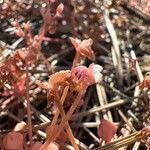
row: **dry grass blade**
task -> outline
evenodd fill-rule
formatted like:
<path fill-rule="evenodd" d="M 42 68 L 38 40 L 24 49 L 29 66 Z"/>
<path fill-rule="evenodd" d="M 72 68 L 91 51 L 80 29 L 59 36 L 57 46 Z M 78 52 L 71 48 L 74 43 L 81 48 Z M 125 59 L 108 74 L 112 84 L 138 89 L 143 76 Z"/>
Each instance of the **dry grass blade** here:
<path fill-rule="evenodd" d="M 103 85 L 97 84 L 96 87 L 98 98 L 100 105 L 100 106 L 104 106 L 108 104 L 108 102 L 106 94 L 105 87 Z M 114 120 L 112 119 L 112 115 L 109 109 L 107 112 L 105 109 L 103 112 L 102 112 L 105 119 L 108 118 L 109 118 L 110 121 Z"/>
<path fill-rule="evenodd" d="M 134 146 L 133 146 L 132 150 L 138 150 L 140 145 L 140 142 L 135 142 Z"/>
<path fill-rule="evenodd" d="M 131 101 L 123 99 L 120 99 L 118 100 L 117 101 L 106 104 L 106 105 L 95 108 L 93 108 L 87 111 L 82 112 L 75 114 L 71 117 L 71 121 L 72 120 L 76 119 L 80 117 L 80 118 L 88 115 L 94 114 L 94 113 L 99 111 L 99 112 L 103 110 L 108 109 L 122 105 L 126 103 L 132 102 Z"/>
<path fill-rule="evenodd" d="M 9 57 L 11 55 L 12 51 L 12 50 L 9 45 L 8 45 L 2 41 L 0 41 L 0 62 L 1 64 L 4 60 L 5 59 Z M 9 47 L 8 48 L 8 46 L 9 46 Z"/>
<path fill-rule="evenodd" d="M 128 136 L 124 137 L 120 139 L 118 139 L 114 141 L 109 144 L 107 144 L 101 147 L 94 149 L 92 150 L 100 150 L 98 149 L 103 150 L 115 150 L 122 147 L 126 145 L 129 145 L 137 141 L 138 141 L 137 135 L 138 136 L 140 132 L 140 131 L 136 132 L 135 132 Z M 150 132 L 146 134 L 143 138 L 145 138 L 149 136 L 150 136 Z"/>
<path fill-rule="evenodd" d="M 132 59 L 135 60 L 136 60 L 136 70 L 138 78 L 139 81 L 142 82 L 144 78 L 141 70 L 139 64 L 137 60 L 137 58 L 134 51 L 132 50 L 130 53 Z"/>
<path fill-rule="evenodd" d="M 117 37 L 116 32 L 110 19 L 109 18 L 109 13 L 107 9 L 105 9 L 104 16 L 105 21 L 106 25 L 107 28 L 111 38 L 113 46 L 112 49 L 112 56 L 114 65 L 116 69 L 119 82 L 119 85 L 122 85 L 123 83 L 123 70 L 121 60 L 121 56 L 119 46 Z"/>

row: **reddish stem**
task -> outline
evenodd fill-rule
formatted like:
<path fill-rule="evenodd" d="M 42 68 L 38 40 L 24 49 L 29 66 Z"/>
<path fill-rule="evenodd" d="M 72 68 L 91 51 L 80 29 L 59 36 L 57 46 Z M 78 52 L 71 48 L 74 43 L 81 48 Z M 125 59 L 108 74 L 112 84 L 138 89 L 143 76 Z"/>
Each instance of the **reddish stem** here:
<path fill-rule="evenodd" d="M 28 131 L 30 144 L 30 148 L 33 144 L 33 142 L 32 135 L 33 137 L 32 128 L 32 124 L 31 113 L 31 109 L 29 97 L 29 74 L 28 65 L 26 65 L 26 73 L 27 77 L 26 84 L 26 93 L 27 107 L 27 113 L 28 127 Z"/>
<path fill-rule="evenodd" d="M 74 102 L 69 110 L 65 116 L 66 117 L 63 117 L 61 122 L 57 129 L 55 130 L 58 132 L 55 132 L 49 136 L 47 140 L 40 149 L 41 150 L 45 150 L 46 148 L 49 144 L 50 143 L 58 136 L 63 129 L 66 124 L 66 123 L 71 117 L 73 113 L 77 107 L 82 97 L 85 92 L 85 89 L 87 88 L 83 88 L 81 92 L 80 90 L 80 94 L 79 92 Z"/>
<path fill-rule="evenodd" d="M 77 51 L 76 53 L 73 61 L 72 68 L 76 67 L 80 62 L 80 55 Z"/>

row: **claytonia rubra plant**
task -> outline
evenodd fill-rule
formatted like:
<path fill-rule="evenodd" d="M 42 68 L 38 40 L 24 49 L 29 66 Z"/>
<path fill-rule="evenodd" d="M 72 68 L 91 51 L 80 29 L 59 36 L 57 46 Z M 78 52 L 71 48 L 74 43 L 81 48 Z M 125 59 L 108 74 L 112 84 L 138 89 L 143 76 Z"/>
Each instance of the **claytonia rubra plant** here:
<path fill-rule="evenodd" d="M 50 127 L 49 131 L 51 131 L 47 138 L 46 142 L 42 146 L 39 150 L 43 150 L 47 148 L 49 144 L 55 140 L 57 136 L 61 133 L 64 127 L 66 128 L 67 135 L 74 148 L 77 150 L 79 149 L 76 143 L 75 142 L 73 134 L 68 122 L 68 121 L 77 107 L 78 107 L 86 91 L 87 87 L 93 84 L 98 83 L 102 80 L 102 76 L 101 72 L 103 68 L 100 65 L 96 64 L 92 64 L 88 67 L 82 66 L 77 66 L 73 64 L 73 66 L 71 70 L 63 70 L 55 73 L 50 76 L 48 82 L 43 82 L 37 81 L 37 84 L 41 87 L 47 90 L 47 98 L 49 103 L 52 103 L 58 107 L 58 112 L 54 115 L 55 121 L 52 121 L 52 125 Z M 95 58 L 94 54 L 90 47 L 92 43 L 91 39 L 87 40 L 83 40 L 85 41 L 80 45 L 75 48 L 77 48 L 77 52 L 81 52 L 82 57 L 87 57 L 91 59 Z M 65 103 L 70 103 L 70 108 L 66 114 L 63 106 L 62 96 L 64 91 L 66 87 L 68 87 L 65 98 L 63 98 L 64 101 L 65 99 Z M 58 117 L 59 112 L 60 114 L 62 119 L 58 126 L 56 126 L 57 122 L 56 120 Z M 77 56 L 75 56 L 75 59 L 77 59 Z"/>
<path fill-rule="evenodd" d="M 93 45 L 93 40 L 91 39 L 89 39 L 81 41 L 78 39 L 77 39 L 70 37 L 71 42 L 75 48 L 76 50 L 76 54 L 73 62 L 73 66 L 71 67 L 74 67 L 80 64 L 81 59 L 86 58 L 87 58 L 93 61 L 95 60 L 95 56 L 94 52 L 91 47 L 92 43 Z"/>
<path fill-rule="evenodd" d="M 33 143 L 32 134 L 32 126 L 30 110 L 29 91 L 29 67 L 37 61 L 40 56 L 45 62 L 46 60 L 41 52 L 42 48 L 42 44 L 43 40 L 51 40 L 44 35 L 47 33 L 53 34 L 56 30 L 57 18 L 61 16 L 64 6 L 62 3 L 57 6 L 55 14 L 51 14 L 51 5 L 52 1 L 48 1 L 47 6 L 41 10 L 41 14 L 43 18 L 43 23 L 39 30 L 38 34 L 34 35 L 32 32 L 32 25 L 28 22 L 21 25 L 17 19 L 12 24 L 15 29 L 14 31 L 16 35 L 24 39 L 25 43 L 25 47 L 17 49 L 14 53 L 13 56 L 6 60 L 0 67 L 1 85 L 7 84 L 12 85 L 13 89 L 17 96 L 24 96 L 27 101 L 27 111 L 28 119 L 29 137 L 30 145 L 26 145 L 29 149 L 34 150 L 34 149 L 47 150 L 54 148 L 58 150 L 60 146 L 57 140 L 61 140 L 62 143 L 68 140 L 76 150 L 80 150 L 75 140 L 73 133 L 69 124 L 69 120 L 76 109 L 80 104 L 84 97 L 85 92 L 89 86 L 101 82 L 102 78 L 102 69 L 103 69 L 100 65 L 92 63 L 89 67 L 84 66 L 80 66 L 81 60 L 87 58 L 94 62 L 95 56 L 94 52 L 91 47 L 93 43 L 93 39 L 86 39 L 82 41 L 71 37 L 70 40 L 76 50 L 76 54 L 74 59 L 73 64 L 70 70 L 62 70 L 53 74 L 49 76 L 48 82 L 43 82 L 39 81 L 35 82 L 42 88 L 47 90 L 47 98 L 49 106 L 55 106 L 57 109 L 55 113 L 51 124 L 46 132 L 47 136 L 46 140 L 44 144 L 36 143 L 38 142 Z M 3 141 L 6 149 L 11 149 L 12 142 L 13 143 L 18 143 L 13 148 L 23 150 L 25 141 L 23 133 L 17 133 L 15 129 L 15 131 L 11 132 L 5 136 Z M 50 65 L 48 60 L 46 64 L 48 69 L 50 69 Z M 59 114 L 62 120 L 58 121 Z M 19 137 L 20 142 L 16 142 Z"/>

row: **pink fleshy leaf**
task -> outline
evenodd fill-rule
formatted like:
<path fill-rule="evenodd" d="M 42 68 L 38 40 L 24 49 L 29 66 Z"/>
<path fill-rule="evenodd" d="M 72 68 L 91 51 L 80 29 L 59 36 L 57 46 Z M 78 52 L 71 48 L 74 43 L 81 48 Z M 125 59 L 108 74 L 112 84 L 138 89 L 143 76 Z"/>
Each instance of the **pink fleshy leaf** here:
<path fill-rule="evenodd" d="M 94 52 L 91 47 L 92 43 L 93 45 L 93 40 L 91 39 L 84 40 L 80 42 L 79 40 L 74 38 L 70 37 L 70 39 L 77 52 L 78 53 L 85 57 L 86 57 L 93 61 L 95 60 L 95 56 Z"/>
<path fill-rule="evenodd" d="M 84 66 L 78 66 L 74 68 L 71 70 L 71 76 L 72 76 L 74 80 L 79 80 L 81 78 L 81 74 L 85 71 L 87 71 L 88 68 Z"/>
<path fill-rule="evenodd" d="M 111 140 L 115 134 L 117 130 L 117 126 L 112 122 L 109 121 L 105 119 L 103 119 L 100 124 L 99 127 L 98 132 L 99 138 L 103 138 L 101 139 L 107 143 L 110 143 L 111 141 Z"/>
<path fill-rule="evenodd" d="M 84 85 L 88 86 L 93 84 L 98 83 L 102 80 L 102 76 L 101 72 L 103 68 L 99 65 L 95 64 L 92 64 L 88 67 L 90 68 L 84 67 L 86 66 L 82 66 L 74 67 L 71 71 L 71 75 L 76 83 L 77 82 L 84 84 L 82 85 Z"/>
<path fill-rule="evenodd" d="M 8 132 L 10 133 L 6 134 L 3 140 L 3 144 L 6 150 L 23 150 L 23 135 L 21 133 L 13 132 Z"/>

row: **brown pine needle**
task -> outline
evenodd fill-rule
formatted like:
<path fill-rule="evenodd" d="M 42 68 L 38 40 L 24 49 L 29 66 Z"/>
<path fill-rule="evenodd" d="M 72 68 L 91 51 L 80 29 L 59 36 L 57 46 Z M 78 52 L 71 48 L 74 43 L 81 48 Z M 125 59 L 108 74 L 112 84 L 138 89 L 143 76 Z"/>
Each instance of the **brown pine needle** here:
<path fill-rule="evenodd" d="M 109 144 L 107 144 L 101 147 L 94 149 L 92 150 L 100 150 L 98 149 L 103 150 L 115 150 L 127 145 L 129 145 L 135 142 L 140 140 L 139 138 L 138 140 L 138 136 L 141 132 L 142 131 L 138 131 L 136 132 L 135 132 L 128 136 L 124 137 L 120 139 L 118 139 L 114 141 Z M 146 138 L 149 136 L 150 136 L 150 132 L 149 132 L 143 136 L 141 140 Z"/>

